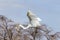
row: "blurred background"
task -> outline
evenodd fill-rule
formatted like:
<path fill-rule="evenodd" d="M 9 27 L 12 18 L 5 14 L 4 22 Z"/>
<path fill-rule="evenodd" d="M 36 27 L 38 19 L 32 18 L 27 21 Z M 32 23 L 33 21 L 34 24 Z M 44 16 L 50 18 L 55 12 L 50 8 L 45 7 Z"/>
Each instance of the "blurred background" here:
<path fill-rule="evenodd" d="M 43 23 L 50 27 L 56 32 L 60 32 L 60 0 L 0 0 L 0 15 L 3 15 L 10 19 L 14 20 L 16 22 L 20 23 L 24 23 L 28 22 L 28 19 L 26 15 L 27 11 L 30 10 L 34 13 L 39 17 L 42 19 L 42 23 Z"/>

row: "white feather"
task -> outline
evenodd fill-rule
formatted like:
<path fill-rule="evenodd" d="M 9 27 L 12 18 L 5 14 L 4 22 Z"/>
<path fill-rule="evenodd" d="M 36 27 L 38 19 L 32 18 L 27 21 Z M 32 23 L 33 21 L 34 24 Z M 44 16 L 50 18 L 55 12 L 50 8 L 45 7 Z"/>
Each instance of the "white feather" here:
<path fill-rule="evenodd" d="M 38 17 L 37 19 L 38 21 L 42 21 L 43 20 Z"/>

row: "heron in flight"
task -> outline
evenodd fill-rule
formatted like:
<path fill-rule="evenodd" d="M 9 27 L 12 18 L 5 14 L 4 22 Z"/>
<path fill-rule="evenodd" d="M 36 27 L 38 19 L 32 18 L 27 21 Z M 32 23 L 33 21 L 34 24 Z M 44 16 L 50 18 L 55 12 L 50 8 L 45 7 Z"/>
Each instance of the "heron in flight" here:
<path fill-rule="evenodd" d="M 29 10 L 27 13 L 27 17 L 29 18 L 29 21 L 32 27 L 34 27 L 41 26 L 40 21 L 41 21 L 43 20 L 38 17 L 33 13 Z"/>
<path fill-rule="evenodd" d="M 22 26 L 24 25 L 18 25 L 24 29 L 28 29 L 30 27 L 34 27 L 41 26 L 40 21 L 43 21 L 41 19 L 34 14 L 29 10 L 27 13 L 27 17 L 28 17 L 30 23 L 29 23 L 27 27 Z"/>

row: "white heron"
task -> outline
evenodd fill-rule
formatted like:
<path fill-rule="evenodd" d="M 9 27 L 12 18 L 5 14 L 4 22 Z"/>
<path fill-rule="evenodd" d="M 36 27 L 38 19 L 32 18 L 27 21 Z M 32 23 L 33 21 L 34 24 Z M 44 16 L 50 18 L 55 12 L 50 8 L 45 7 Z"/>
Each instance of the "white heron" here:
<path fill-rule="evenodd" d="M 34 27 L 41 26 L 40 21 L 41 21 L 43 20 L 38 17 L 33 13 L 29 10 L 27 13 L 27 15 L 29 19 L 31 26 Z"/>
<path fill-rule="evenodd" d="M 41 19 L 34 14 L 29 10 L 27 13 L 27 17 L 28 17 L 30 23 L 29 23 L 27 27 L 22 26 L 24 25 L 18 25 L 24 29 L 28 29 L 30 27 L 34 27 L 41 26 L 40 21 L 43 21 Z"/>

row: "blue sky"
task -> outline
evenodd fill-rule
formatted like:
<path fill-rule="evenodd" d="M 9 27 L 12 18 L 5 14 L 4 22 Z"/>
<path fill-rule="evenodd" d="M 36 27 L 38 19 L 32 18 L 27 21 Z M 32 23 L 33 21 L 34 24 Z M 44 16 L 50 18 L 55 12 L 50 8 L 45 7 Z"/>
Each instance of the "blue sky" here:
<path fill-rule="evenodd" d="M 0 0 L 0 15 L 4 15 L 4 16 L 8 17 L 8 18 L 20 23 L 24 23 L 28 22 L 28 18 L 27 18 L 26 14 L 29 9 L 38 16 L 42 19 L 42 23 L 46 24 L 47 25 L 53 29 L 53 30 L 57 32 L 58 31 L 60 31 L 60 0 Z"/>

